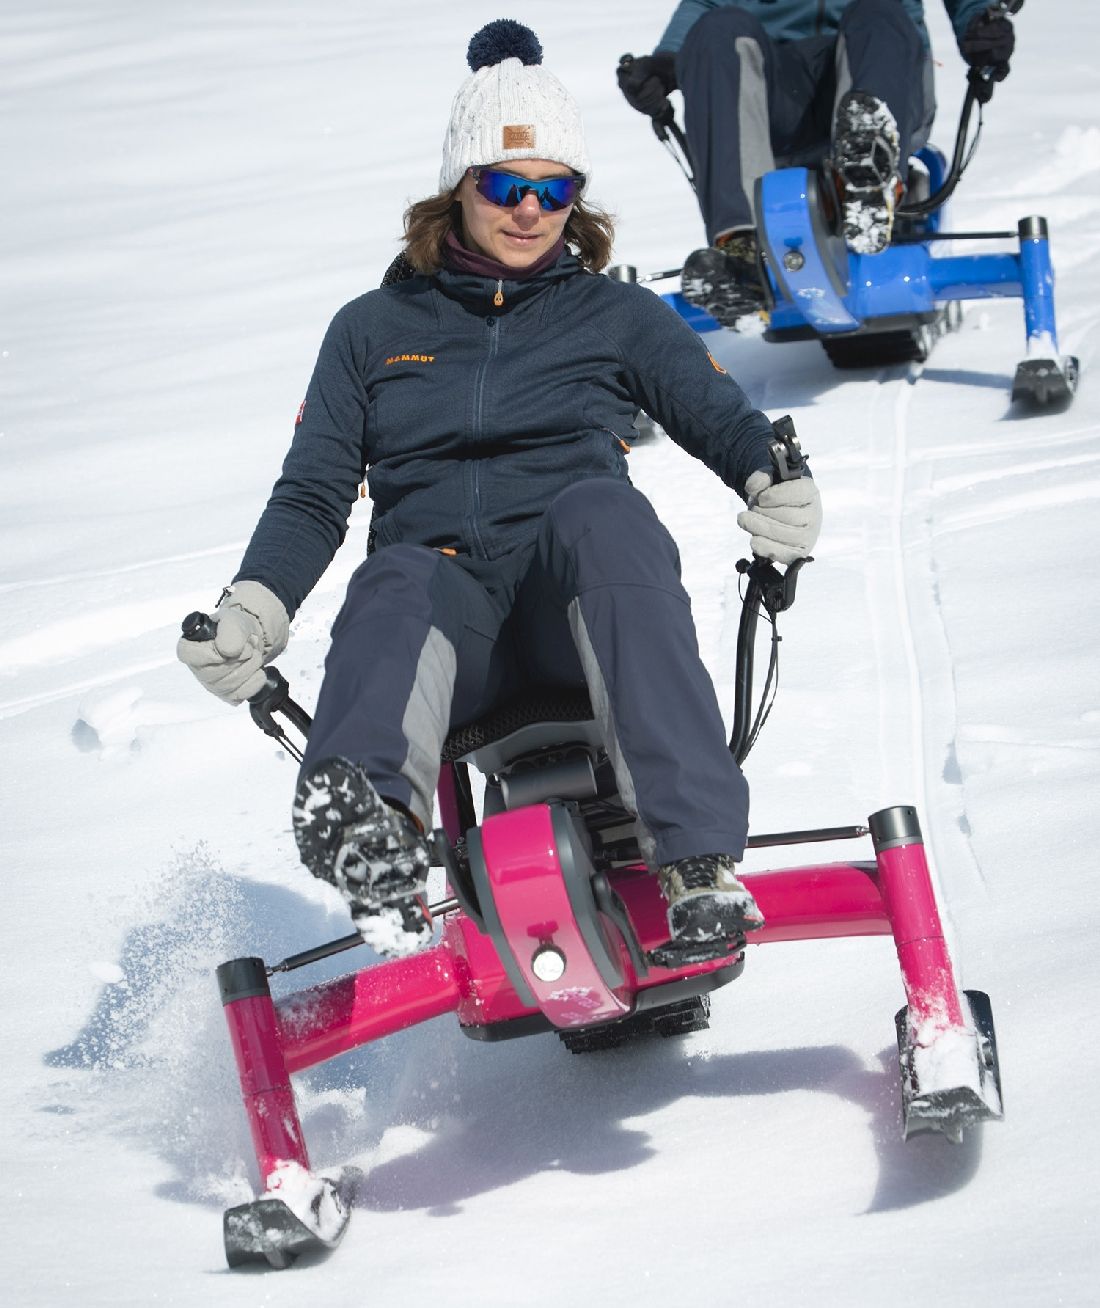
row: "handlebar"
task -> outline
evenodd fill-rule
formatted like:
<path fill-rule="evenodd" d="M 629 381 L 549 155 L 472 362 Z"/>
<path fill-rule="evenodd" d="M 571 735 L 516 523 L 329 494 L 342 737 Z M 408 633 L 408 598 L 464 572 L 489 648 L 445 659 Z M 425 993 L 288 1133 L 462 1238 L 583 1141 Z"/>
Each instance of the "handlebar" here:
<path fill-rule="evenodd" d="M 265 685 L 247 700 L 252 719 L 265 734 L 279 741 L 300 761 L 302 752 L 287 736 L 281 725 L 273 717 L 280 712 L 305 739 L 312 724 L 312 718 L 291 698 L 288 681 L 273 664 L 264 669 Z M 217 632 L 217 623 L 214 617 L 202 611 L 193 611 L 182 620 L 181 629 L 184 639 L 197 642 L 213 640 Z"/>
<path fill-rule="evenodd" d="M 734 719 L 729 748 L 739 766 L 751 749 L 768 715 L 774 697 L 778 663 L 778 635 L 775 628 L 776 615 L 789 609 L 794 603 L 799 573 L 805 564 L 813 561 L 811 556 L 794 560 L 782 572 L 769 560 L 754 556 L 752 560 L 738 560 L 735 570 L 748 580 L 743 598 L 736 647 L 734 683 L 735 692 Z M 774 438 L 769 444 L 774 478 L 779 481 L 795 480 L 809 473 L 790 414 L 772 422 Z M 772 625 L 772 646 L 767 678 L 756 717 L 751 719 L 756 631 L 761 613 L 765 613 Z"/>

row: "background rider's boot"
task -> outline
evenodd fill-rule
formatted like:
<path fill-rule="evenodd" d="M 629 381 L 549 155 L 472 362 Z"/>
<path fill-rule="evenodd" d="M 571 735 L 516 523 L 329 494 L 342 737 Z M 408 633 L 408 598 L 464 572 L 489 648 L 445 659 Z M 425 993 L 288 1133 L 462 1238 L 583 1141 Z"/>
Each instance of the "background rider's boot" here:
<path fill-rule="evenodd" d="M 844 234 L 847 245 L 854 253 L 873 254 L 883 251 L 890 243 L 895 209 L 901 192 L 899 132 L 893 114 L 883 101 L 865 92 L 851 91 L 844 96 L 837 107 L 834 132 L 833 165 L 841 201 Z"/>
<path fill-rule="evenodd" d="M 735 327 L 739 319 L 755 314 L 765 305 L 765 295 L 759 272 L 755 232 L 749 229 L 735 231 L 718 237 L 714 246 L 700 248 L 688 255 L 681 273 L 681 293 L 688 302 L 704 309 L 723 326 Z"/>

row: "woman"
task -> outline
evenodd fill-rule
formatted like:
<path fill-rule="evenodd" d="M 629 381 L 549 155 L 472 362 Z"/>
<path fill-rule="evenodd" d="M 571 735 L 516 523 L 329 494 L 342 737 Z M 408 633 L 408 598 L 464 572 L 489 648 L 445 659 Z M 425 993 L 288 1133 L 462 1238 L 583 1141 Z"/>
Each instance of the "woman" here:
<path fill-rule="evenodd" d="M 290 619 L 338 549 L 365 467 L 374 510 L 367 561 L 354 574 L 337 621 L 292 812 L 298 847 L 308 869 L 341 889 L 364 939 L 386 954 L 406 953 L 431 937 L 424 897 L 429 860 L 426 842 L 442 744 L 451 726 L 471 721 L 530 684 L 588 685 L 624 802 L 637 814 L 640 846 L 659 875 L 674 936 L 693 941 L 725 938 L 761 925 L 759 910 L 734 873 L 747 831 L 747 785 L 728 751 L 717 700 L 699 655 L 675 545 L 625 471 L 634 415 L 639 406 L 755 506 L 739 517 L 757 553 L 785 562 L 808 553 L 817 535 L 821 508 L 812 480 L 770 485 L 768 443 L 772 428 L 674 313 L 649 291 L 593 275 L 610 257 L 612 223 L 582 201 L 588 166 L 578 106 L 545 68 L 533 32 L 501 20 L 475 35 L 468 56 L 473 73 L 455 95 L 437 195 L 408 210 L 404 256 L 409 272 L 342 308 L 326 335 L 284 466 L 232 584 L 219 601 L 214 641 L 179 644 L 179 654 L 209 690 L 237 704 L 263 685 L 262 667 L 286 646 Z"/>

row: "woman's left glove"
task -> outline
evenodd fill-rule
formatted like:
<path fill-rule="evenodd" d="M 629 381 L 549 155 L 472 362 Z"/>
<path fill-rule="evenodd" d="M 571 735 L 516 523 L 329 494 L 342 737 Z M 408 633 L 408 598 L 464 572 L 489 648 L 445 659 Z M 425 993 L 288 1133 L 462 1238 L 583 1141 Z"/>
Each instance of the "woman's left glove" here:
<path fill-rule="evenodd" d="M 737 515 L 737 524 L 751 535 L 751 551 L 759 557 L 785 564 L 809 555 L 820 534 L 822 515 L 820 496 L 813 478 L 805 477 L 773 483 L 770 473 L 758 469 L 746 480 L 747 508 Z"/>
<path fill-rule="evenodd" d="M 289 634 L 289 617 L 283 604 L 271 590 L 256 581 L 241 581 L 231 586 L 218 604 L 213 616 L 217 629 L 213 640 L 197 641 L 181 638 L 177 645 L 177 657 L 189 667 L 203 686 L 229 704 L 239 704 L 262 689 L 265 681 L 263 667 L 285 649 Z"/>

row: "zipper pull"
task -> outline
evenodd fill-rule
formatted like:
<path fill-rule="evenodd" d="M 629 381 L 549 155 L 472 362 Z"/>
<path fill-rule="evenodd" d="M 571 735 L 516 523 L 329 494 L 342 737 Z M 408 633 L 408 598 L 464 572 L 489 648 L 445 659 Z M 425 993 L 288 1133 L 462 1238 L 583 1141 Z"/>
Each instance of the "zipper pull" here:
<path fill-rule="evenodd" d="M 499 308 L 503 306 L 504 300 L 502 288 L 503 284 L 502 279 L 498 279 L 497 284 L 497 288 L 493 298 L 493 303 L 495 307 Z"/>

